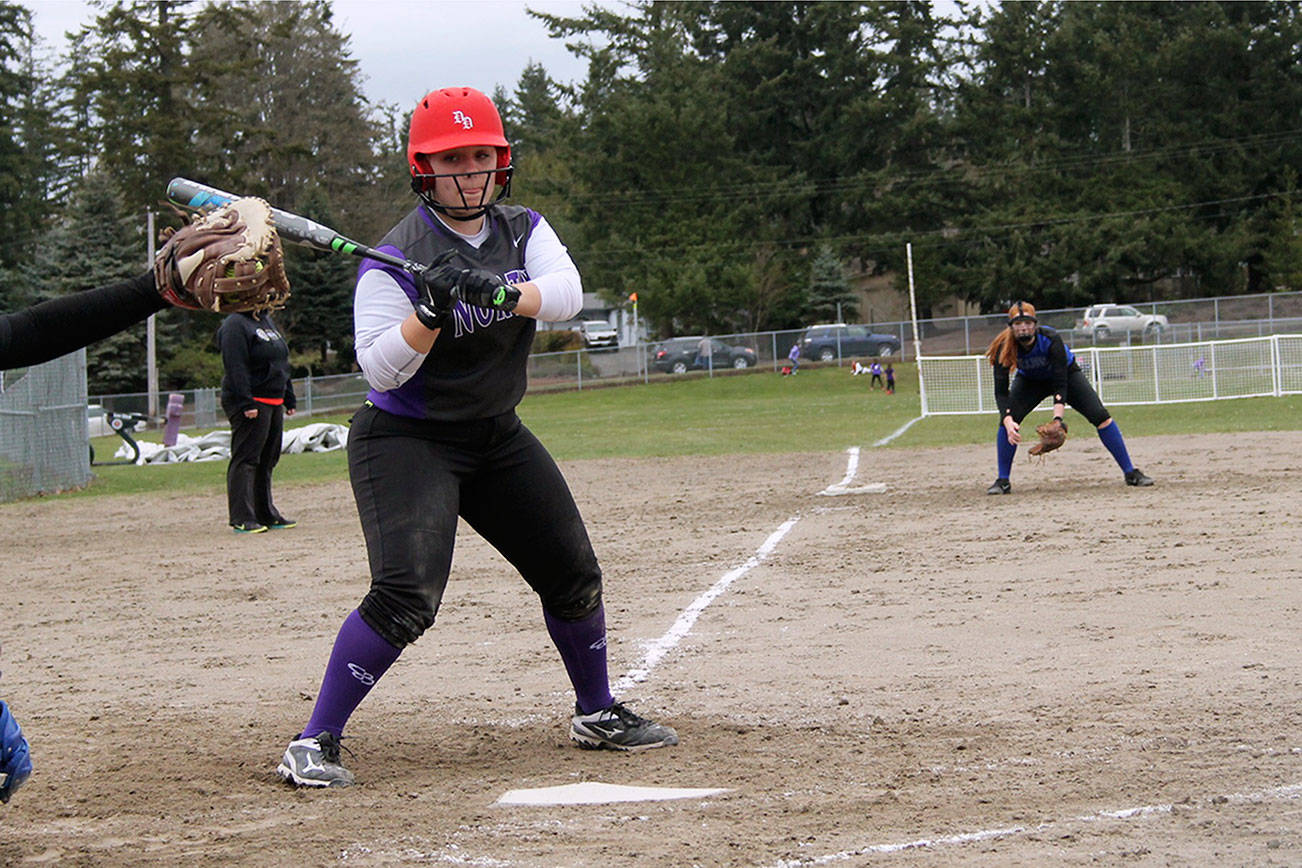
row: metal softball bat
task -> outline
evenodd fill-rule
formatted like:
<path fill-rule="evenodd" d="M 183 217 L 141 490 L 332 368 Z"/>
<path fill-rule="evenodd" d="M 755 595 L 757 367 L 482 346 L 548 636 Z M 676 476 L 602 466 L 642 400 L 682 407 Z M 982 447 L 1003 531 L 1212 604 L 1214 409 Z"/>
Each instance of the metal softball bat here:
<path fill-rule="evenodd" d="M 348 238 L 330 228 L 304 217 L 272 207 L 271 211 L 273 225 L 282 239 L 315 249 L 373 259 L 405 270 L 414 274 L 426 270 L 427 266 L 385 253 Z M 168 182 L 167 199 L 177 206 L 191 210 L 199 210 L 222 206 L 241 197 L 186 178 L 177 177 Z"/>

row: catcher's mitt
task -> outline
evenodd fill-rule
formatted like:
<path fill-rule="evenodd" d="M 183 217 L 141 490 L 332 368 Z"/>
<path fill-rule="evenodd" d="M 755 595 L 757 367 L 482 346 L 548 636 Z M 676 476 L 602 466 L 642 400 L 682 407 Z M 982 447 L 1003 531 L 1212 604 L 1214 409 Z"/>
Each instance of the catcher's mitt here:
<path fill-rule="evenodd" d="M 196 216 L 191 223 L 178 230 L 165 229 L 160 237 L 165 243 L 155 260 L 155 282 L 164 298 L 175 306 L 218 313 L 255 312 L 283 307 L 290 294 L 289 282 L 284 268 L 281 242 L 273 226 L 270 205 L 258 198 L 241 198 L 208 213 Z"/>
<path fill-rule="evenodd" d="M 1037 426 L 1036 431 L 1040 441 L 1030 447 L 1029 454 L 1033 456 L 1041 456 L 1062 447 L 1067 439 L 1067 428 L 1066 423 L 1059 419 L 1055 419 L 1049 422 Z"/>

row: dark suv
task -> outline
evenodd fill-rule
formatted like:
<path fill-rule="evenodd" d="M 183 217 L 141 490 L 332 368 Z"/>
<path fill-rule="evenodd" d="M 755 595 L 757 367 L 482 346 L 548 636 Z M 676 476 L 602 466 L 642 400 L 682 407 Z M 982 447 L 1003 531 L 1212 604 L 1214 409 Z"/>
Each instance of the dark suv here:
<path fill-rule="evenodd" d="M 656 346 L 652 355 L 652 365 L 658 370 L 668 373 L 684 373 L 691 370 L 734 368 L 743 369 L 754 366 L 758 360 L 755 351 L 747 347 L 731 346 L 717 339 L 710 339 L 710 356 L 705 360 L 700 360 L 698 354 L 702 337 L 683 337 L 668 340 Z"/>
<path fill-rule="evenodd" d="M 825 362 L 849 356 L 888 356 L 898 354 L 901 347 L 899 339 L 890 334 L 871 332 L 866 325 L 829 324 L 813 326 L 805 331 L 799 341 L 801 357 Z"/>

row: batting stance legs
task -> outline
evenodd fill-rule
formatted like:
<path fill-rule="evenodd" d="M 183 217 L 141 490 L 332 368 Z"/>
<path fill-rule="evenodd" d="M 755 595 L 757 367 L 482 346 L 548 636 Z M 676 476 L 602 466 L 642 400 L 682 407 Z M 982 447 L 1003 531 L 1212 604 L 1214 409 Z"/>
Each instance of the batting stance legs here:
<path fill-rule="evenodd" d="M 459 515 L 518 570 L 541 600 L 546 627 L 563 660 L 576 695 L 576 720 L 617 707 L 608 686 L 604 609 L 601 602 L 601 572 L 573 497 L 551 456 L 513 412 L 489 419 L 454 424 L 407 418 L 366 407 L 353 420 L 348 443 L 350 474 L 367 545 L 373 585 L 357 609 L 349 614 L 338 634 L 314 710 L 299 739 L 335 746 L 350 715 L 404 649 L 433 624 L 447 583 Z M 296 783 L 320 786 L 347 785 L 353 776 L 336 763 L 323 777 L 295 767 L 292 743 L 280 773 Z M 677 743 L 672 729 L 643 720 L 637 748 Z"/>
<path fill-rule="evenodd" d="M 1065 402 L 1096 427 L 1100 439 L 1126 476 L 1127 483 L 1133 485 L 1151 485 L 1151 480 L 1136 469 L 1130 457 L 1119 427 L 1104 406 L 1083 371 L 1073 370 L 1068 373 Z M 1013 377 L 1009 395 L 1012 420 L 1018 424 L 1053 391 L 1052 383 L 1020 377 Z M 989 493 L 1007 493 L 1006 485 L 1010 475 L 1017 448 L 1009 439 L 1007 431 L 1002 423 L 997 428 L 996 440 L 998 476 Z"/>

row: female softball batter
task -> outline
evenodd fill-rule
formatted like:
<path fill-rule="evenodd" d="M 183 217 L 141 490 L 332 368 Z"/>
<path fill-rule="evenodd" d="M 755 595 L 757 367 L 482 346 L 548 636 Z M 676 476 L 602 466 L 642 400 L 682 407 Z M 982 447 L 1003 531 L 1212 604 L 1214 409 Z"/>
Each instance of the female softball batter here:
<path fill-rule="evenodd" d="M 551 457 L 514 412 L 526 389 L 526 364 L 537 321 L 565 321 L 581 309 L 581 279 L 567 251 L 544 217 L 530 209 L 497 203 L 510 190 L 511 153 L 498 112 L 486 95 L 463 86 L 430 92 L 417 106 L 411 119 L 408 155 L 413 188 L 422 201 L 383 238 L 380 249 L 433 267 L 418 277 L 369 259 L 359 269 L 354 311 L 357 358 L 372 388 L 351 426 L 348 446 L 350 476 L 368 549 L 372 588 L 339 630 L 311 718 L 285 751 L 278 773 L 300 786 L 348 786 L 355 778 L 340 763 L 339 739 L 349 716 L 403 650 L 433 624 L 448 579 L 458 515 L 504 555 L 539 596 L 547 630 L 559 650 L 577 697 L 569 735 L 581 747 L 638 750 L 677 744 L 675 730 L 639 717 L 613 699 L 608 684 L 601 572 L 570 490 Z"/>
<path fill-rule="evenodd" d="M 998 476 L 986 492 L 990 495 L 1011 493 L 1010 474 L 1020 437 L 1020 422 L 1047 397 L 1053 395 L 1053 417 L 1061 422 L 1066 404 L 1078 411 L 1096 427 L 1100 439 L 1123 471 L 1126 485 L 1151 486 L 1154 482 L 1132 463 L 1120 431 L 1077 363 L 1074 354 L 1054 329 L 1039 326 L 1034 306 L 1026 302 L 1017 302 L 1008 311 L 1008 325 L 990 344 L 986 355 L 993 366 L 995 400 L 1000 414 L 1000 423 L 996 437 Z M 1014 368 L 1016 372 L 1010 387 L 1010 373 Z"/>

